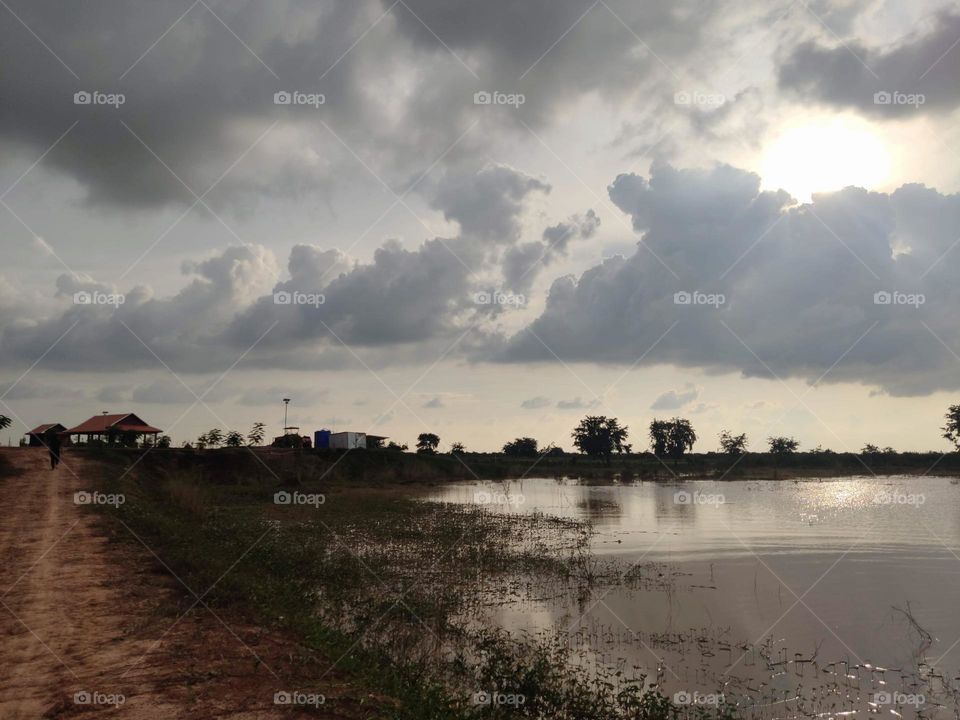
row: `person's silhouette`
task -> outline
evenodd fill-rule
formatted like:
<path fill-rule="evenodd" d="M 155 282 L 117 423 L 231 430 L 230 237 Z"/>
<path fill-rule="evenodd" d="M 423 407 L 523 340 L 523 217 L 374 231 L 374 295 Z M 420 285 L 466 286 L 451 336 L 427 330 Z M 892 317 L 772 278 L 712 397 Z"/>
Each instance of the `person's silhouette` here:
<path fill-rule="evenodd" d="M 46 435 L 45 440 L 45 444 L 49 452 L 51 467 L 52 470 L 56 468 L 60 461 L 61 449 L 61 441 L 59 436 L 55 433 L 51 432 Z"/>

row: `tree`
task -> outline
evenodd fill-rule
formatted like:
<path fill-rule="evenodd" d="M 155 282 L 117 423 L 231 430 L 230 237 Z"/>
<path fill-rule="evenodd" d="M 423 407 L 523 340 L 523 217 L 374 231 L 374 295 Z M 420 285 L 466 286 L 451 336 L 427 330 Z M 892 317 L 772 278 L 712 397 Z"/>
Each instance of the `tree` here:
<path fill-rule="evenodd" d="M 861 454 L 866 455 L 880 454 L 881 452 L 880 448 L 877 445 L 869 444 L 865 444 L 861 450 Z"/>
<path fill-rule="evenodd" d="M 5 429 L 9 427 L 12 423 L 11 419 L 8 417 L 0 414 L 0 429 Z"/>
<path fill-rule="evenodd" d="M 386 447 L 387 450 L 403 452 L 408 450 L 408 445 L 404 444 L 399 444 L 391 440 Z"/>
<path fill-rule="evenodd" d="M 451 454 L 464 454 L 465 450 L 464 444 L 460 442 L 453 442 L 450 450 Z"/>
<path fill-rule="evenodd" d="M 207 434 L 203 433 L 197 438 L 196 445 L 197 449 L 205 449 L 209 442 Z"/>
<path fill-rule="evenodd" d="M 251 429 L 247 435 L 247 441 L 250 446 L 259 446 L 263 444 L 265 433 L 265 424 L 261 422 L 255 422 Z"/>
<path fill-rule="evenodd" d="M 744 453 L 748 443 L 746 434 L 732 435 L 728 430 L 723 430 L 719 435 L 721 451 L 729 455 L 738 456 Z"/>
<path fill-rule="evenodd" d="M 239 432 L 235 430 L 232 430 L 228 432 L 224 441 L 225 446 L 230 447 L 240 447 L 243 445 L 244 439 L 243 435 Z"/>
<path fill-rule="evenodd" d="M 678 460 L 687 451 L 692 449 L 697 437 L 692 425 L 688 420 L 680 418 L 674 418 L 668 421 L 655 419 L 651 422 L 649 432 L 655 455 L 659 457 L 665 456 Z"/>
<path fill-rule="evenodd" d="M 536 457 L 539 453 L 537 440 L 529 437 L 519 437 L 512 441 L 505 444 L 502 450 L 503 454 L 512 457 Z"/>
<path fill-rule="evenodd" d="M 960 451 L 960 405 L 951 405 L 948 410 L 945 416 L 946 421 L 946 425 L 942 428 L 943 432 L 943 437 L 954 444 L 958 451 Z"/>
<path fill-rule="evenodd" d="M 617 419 L 604 416 L 586 416 L 574 430 L 572 434 L 574 444 L 581 452 L 590 456 L 602 457 L 608 462 L 613 452 L 621 453 L 629 450 L 629 446 L 624 443 L 629 431 L 626 426 L 621 427 Z"/>
<path fill-rule="evenodd" d="M 166 449 L 171 447 L 171 443 L 172 441 L 169 435 L 162 435 L 157 438 L 156 447 Z"/>
<path fill-rule="evenodd" d="M 667 451 L 669 456 L 674 459 L 678 459 L 687 451 L 692 451 L 694 445 L 697 439 L 697 437 L 692 425 L 688 420 L 679 418 L 672 418 L 668 440 Z"/>
<path fill-rule="evenodd" d="M 655 419 L 650 423 L 649 430 L 649 435 L 654 455 L 658 457 L 662 457 L 667 455 L 667 449 L 670 431 L 670 422 L 661 420 Z"/>
<path fill-rule="evenodd" d="M 769 452 L 776 455 L 781 455 L 792 454 L 798 450 L 800 442 L 790 437 L 768 437 Z"/>
<path fill-rule="evenodd" d="M 218 428 L 214 428 L 207 432 L 206 436 L 207 442 L 210 446 L 215 447 L 221 445 L 223 441 L 223 432 Z"/>
<path fill-rule="evenodd" d="M 128 448 L 135 448 L 140 438 L 140 434 L 132 430 L 124 430 L 119 433 L 118 439 L 121 447 Z"/>
<path fill-rule="evenodd" d="M 422 433 L 418 436 L 417 449 L 418 454 L 435 454 L 435 453 L 441 439 L 435 434 L 431 433 Z"/>

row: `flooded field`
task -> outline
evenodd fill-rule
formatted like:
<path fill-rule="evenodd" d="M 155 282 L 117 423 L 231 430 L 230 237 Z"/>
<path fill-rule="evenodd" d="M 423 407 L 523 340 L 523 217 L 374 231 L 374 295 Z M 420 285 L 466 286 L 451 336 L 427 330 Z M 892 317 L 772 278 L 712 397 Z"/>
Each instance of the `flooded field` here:
<path fill-rule="evenodd" d="M 881 714 L 929 717 L 958 717 L 960 671 L 960 486 L 945 478 L 854 478 L 803 481 L 586 484 L 573 480 L 537 479 L 500 483 L 467 483 L 447 486 L 432 493 L 428 499 L 461 504 L 485 504 L 497 512 L 550 515 L 592 522 L 595 530 L 590 547 L 597 560 L 617 559 L 661 580 L 629 587 L 602 587 L 588 593 L 519 588 L 491 593 L 485 622 L 514 631 L 562 638 L 576 649 L 578 661 L 608 670 L 641 673 L 683 705 L 733 704 L 747 717 L 798 717 Z"/>

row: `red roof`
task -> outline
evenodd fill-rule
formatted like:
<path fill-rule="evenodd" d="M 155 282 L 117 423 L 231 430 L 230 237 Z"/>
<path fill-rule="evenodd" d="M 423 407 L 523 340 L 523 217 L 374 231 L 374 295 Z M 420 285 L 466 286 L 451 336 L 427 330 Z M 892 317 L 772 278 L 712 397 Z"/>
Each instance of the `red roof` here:
<path fill-rule="evenodd" d="M 62 430 L 67 430 L 62 424 L 58 423 L 51 423 L 49 424 L 44 424 L 40 425 L 26 433 L 28 435 L 38 435 L 43 434 L 50 430 L 54 428 L 59 428 Z"/>
<path fill-rule="evenodd" d="M 105 433 L 109 427 L 119 431 L 132 431 L 142 433 L 158 433 L 162 431 L 145 423 L 142 419 L 132 413 L 96 415 L 77 426 L 66 431 L 71 434 Z"/>

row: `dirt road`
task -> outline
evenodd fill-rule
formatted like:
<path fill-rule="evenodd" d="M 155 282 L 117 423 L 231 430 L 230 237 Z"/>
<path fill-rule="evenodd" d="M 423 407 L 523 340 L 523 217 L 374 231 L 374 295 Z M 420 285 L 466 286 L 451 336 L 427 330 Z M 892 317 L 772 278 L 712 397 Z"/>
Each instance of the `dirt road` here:
<path fill-rule="evenodd" d="M 21 473 L 0 480 L 0 719 L 96 717 L 105 712 L 123 718 L 352 718 L 385 717 L 382 703 L 330 669 L 331 662 L 305 651 L 290 639 L 243 624 L 197 605 L 188 611 L 195 600 L 146 548 L 133 543 L 110 542 L 105 520 L 89 508 L 75 503 L 74 493 L 94 489 L 99 466 L 68 450 L 59 468 L 51 472 L 45 451 L 30 449 L 2 449 L 3 454 Z M 275 704 L 277 699 L 294 701 L 302 705 Z"/>

